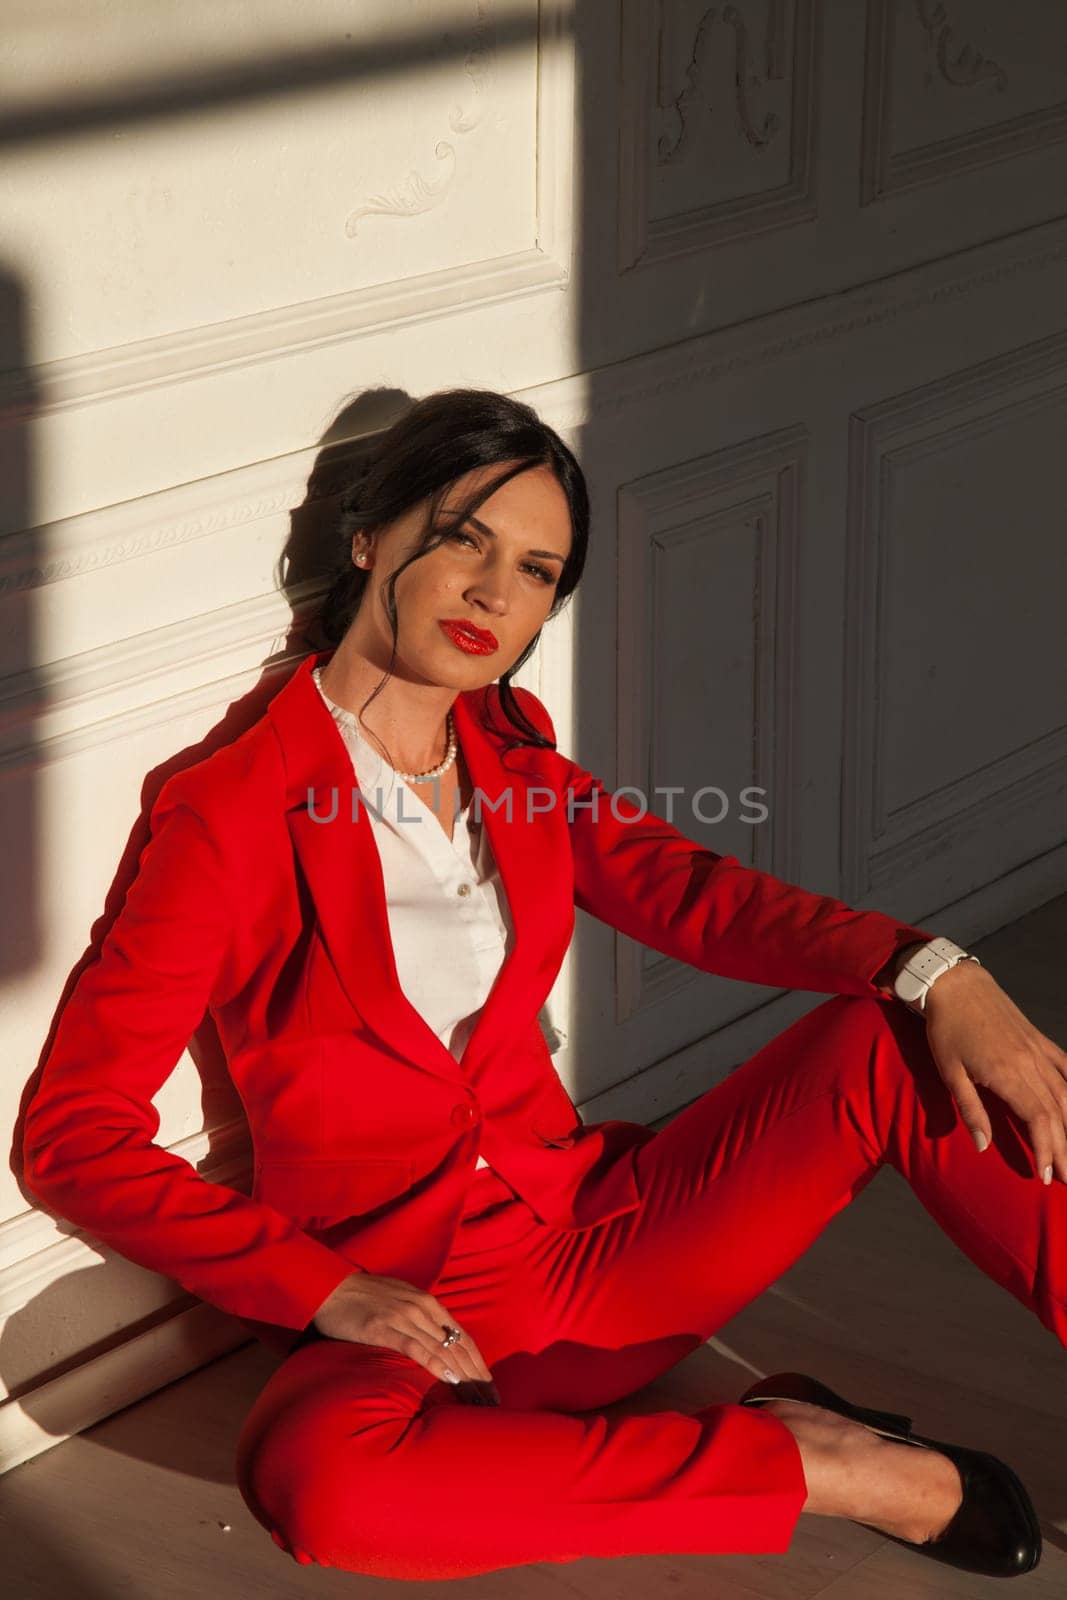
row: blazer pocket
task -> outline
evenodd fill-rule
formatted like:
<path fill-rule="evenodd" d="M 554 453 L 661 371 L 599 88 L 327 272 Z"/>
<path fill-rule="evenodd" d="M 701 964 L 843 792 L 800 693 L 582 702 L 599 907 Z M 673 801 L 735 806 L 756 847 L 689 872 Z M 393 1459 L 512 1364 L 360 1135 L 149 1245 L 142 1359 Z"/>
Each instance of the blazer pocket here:
<path fill-rule="evenodd" d="M 254 1197 L 275 1208 L 295 1221 L 321 1226 L 370 1212 L 407 1191 L 412 1185 L 413 1168 L 410 1160 L 395 1157 L 352 1160 L 265 1160 L 257 1167 Z"/>

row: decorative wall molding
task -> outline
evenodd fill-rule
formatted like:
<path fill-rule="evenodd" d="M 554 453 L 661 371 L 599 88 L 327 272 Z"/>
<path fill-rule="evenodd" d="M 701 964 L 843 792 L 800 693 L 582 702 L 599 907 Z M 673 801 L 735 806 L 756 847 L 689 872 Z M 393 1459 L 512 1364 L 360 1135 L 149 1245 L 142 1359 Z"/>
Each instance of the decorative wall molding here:
<path fill-rule="evenodd" d="M 566 287 L 570 267 L 538 246 L 508 256 L 406 278 L 400 282 L 345 293 L 67 359 L 32 366 L 0 380 L 0 426 L 24 423 L 66 408 L 106 401 L 218 372 L 298 355 L 322 345 L 341 344 L 393 327 L 547 289 Z"/>
<path fill-rule="evenodd" d="M 0 1401 L 0 1474 L 222 1354 L 249 1342 L 249 1330 L 237 1320 L 175 1288 L 180 1298 L 161 1308 L 156 1321 L 132 1335 L 122 1333 L 111 1347 L 11 1395 L 6 1389 Z M 35 1299 L 75 1273 L 99 1265 L 101 1252 L 80 1231 L 41 1209 L 31 1209 L 0 1224 L 0 1319 L 7 1329 Z M 208 1181 L 228 1185 L 248 1195 L 252 1176 L 251 1140 L 244 1118 L 237 1118 L 177 1141 L 167 1149 L 183 1158 Z"/>
<path fill-rule="evenodd" d="M 1008 73 L 995 61 L 986 57 L 969 41 L 960 42 L 945 5 L 939 0 L 913 0 L 919 22 L 926 32 L 930 50 L 943 80 L 952 87 L 969 88 L 982 81 L 991 79 L 999 91 L 1008 87 Z M 956 53 L 950 57 L 950 49 Z"/>
<path fill-rule="evenodd" d="M 35 770 L 116 742 L 125 742 L 197 715 L 220 712 L 273 671 L 292 670 L 296 656 L 272 661 L 286 646 L 290 628 L 304 620 L 325 586 L 304 584 L 291 592 L 291 606 L 276 595 L 257 597 L 52 663 L 46 663 L 10 676 L 0 703 L 0 780 L 22 778 L 28 768 Z"/>
<path fill-rule="evenodd" d="M 617 368 L 601 369 L 530 391 L 555 427 L 571 430 L 686 389 L 692 389 L 884 326 L 947 300 L 957 300 L 1022 277 L 1060 270 L 1067 259 L 1067 221 L 1059 219 L 1007 238 L 980 245 L 933 264 L 921 266 L 796 307 L 782 309 L 628 361 Z M 319 448 L 314 446 L 280 458 L 237 468 L 229 472 L 7 535 L 0 553 L 0 597 L 17 589 L 28 589 L 277 513 L 299 503 Z M 47 561 L 39 559 L 42 548 L 51 552 Z M 354 442 L 354 453 L 367 441 Z"/>
<path fill-rule="evenodd" d="M 810 443 L 806 429 L 798 426 L 662 470 L 620 487 L 618 494 L 619 582 L 618 637 L 631 643 L 618 654 L 617 725 L 618 787 L 633 786 L 649 798 L 663 775 L 656 771 L 654 686 L 658 665 L 653 650 L 670 624 L 656 612 L 657 571 L 695 539 L 711 540 L 744 524 L 752 540 L 752 589 L 746 600 L 752 612 L 752 659 L 755 677 L 752 769 L 743 782 L 759 787 L 770 812 L 769 826 L 753 828 L 753 866 L 791 881 L 795 874 L 795 767 L 793 694 L 798 675 L 795 623 L 797 611 L 797 560 L 804 476 Z M 697 978 L 696 970 L 615 934 L 616 1022 L 622 1024 L 642 1009 L 680 993 Z"/>
<path fill-rule="evenodd" d="M 861 159 L 861 206 L 878 203 L 898 193 L 1048 147 L 1067 138 L 1067 100 L 1012 116 L 1002 113 L 984 127 L 899 150 L 893 149 L 892 114 L 896 98 L 894 62 L 898 26 L 925 30 L 931 60 L 946 96 L 964 91 L 1006 93 L 1010 83 L 1007 72 L 991 58 L 986 58 L 970 41 L 959 42 L 951 16 L 941 0 L 909 0 L 907 22 L 900 16 L 901 0 L 868 0 Z M 1004 7 L 1004 26 L 1017 32 L 1022 20 Z"/>
<path fill-rule="evenodd" d="M 26 762 L 47 763 L 219 705 L 248 689 L 251 663 L 282 648 L 293 611 L 297 621 L 316 603 L 324 583 L 317 580 L 210 612 L 54 663 L 41 664 L 4 679 L 0 696 L 0 776 Z M 867 286 L 766 316 L 607 368 L 517 393 L 573 442 L 587 424 L 611 419 L 811 350 L 828 347 L 948 302 L 961 302 L 972 296 L 1061 272 L 1067 256 L 1067 221 L 1059 220 Z M 319 447 L 312 448 L 10 535 L 0 556 L 0 598 L 252 522 L 261 517 L 280 517 L 302 502 Z M 210 663 L 210 680 L 189 682 L 198 662 Z M 352 442 L 353 455 L 365 447 L 366 439 Z"/>
<path fill-rule="evenodd" d="M 703 13 L 694 36 L 690 58 L 685 74 L 685 87 L 670 100 L 670 109 L 677 118 L 678 128 L 676 137 L 661 133 L 657 147 L 657 160 L 660 165 L 676 162 L 689 152 L 690 110 L 691 105 L 709 104 L 708 64 L 710 27 L 719 20 L 719 7 L 710 7 Z M 750 93 L 761 86 L 759 76 L 753 69 L 752 50 L 746 20 L 734 4 L 722 7 L 721 22 L 732 30 L 734 45 L 734 82 L 736 115 L 742 134 L 754 148 L 763 148 L 779 134 L 782 124 L 776 113 L 770 110 L 763 118 L 761 127 L 756 125 L 756 114 L 750 102 Z M 785 79 L 784 0 L 769 0 L 763 48 L 765 79 L 769 81 Z M 660 81 L 664 77 L 662 56 L 663 32 L 660 28 Z M 661 101 L 656 109 L 662 113 L 668 107 Z"/>
<path fill-rule="evenodd" d="M 580 427 L 587 421 L 621 414 L 634 406 L 655 403 L 670 394 L 700 389 L 736 374 L 757 369 L 811 349 L 853 339 L 855 335 L 889 325 L 949 300 L 961 300 L 988 289 L 1047 271 L 1061 272 L 1067 253 L 1067 220 L 1057 219 L 1052 222 L 846 291 L 762 316 L 631 359 L 617 368 L 597 369 L 576 380 L 566 380 L 525 393 L 537 404 L 553 403 L 558 426 Z M 567 385 L 571 394 L 559 393 Z"/>
<path fill-rule="evenodd" d="M 670 23 L 663 0 L 653 7 L 644 0 L 623 0 L 618 213 L 618 265 L 620 273 L 651 266 L 672 257 L 705 253 L 710 247 L 815 218 L 816 208 L 815 162 L 818 32 L 811 0 L 790 0 L 791 28 L 786 27 L 787 0 L 767 0 L 762 19 L 762 36 L 757 38 L 756 23 L 739 4 L 705 7 L 694 30 L 681 88 L 675 86 L 673 69 L 665 61 Z M 778 143 L 788 143 L 788 177 L 782 182 L 716 202 L 700 198 L 700 179 L 707 173 L 729 167 L 731 150 L 701 146 L 693 127 L 699 114 L 715 110 L 711 71 L 724 52 L 730 57 L 733 88 L 730 112 L 738 149 L 762 157 Z M 685 164 L 695 171 L 692 204 L 665 217 L 653 216 L 655 171 Z M 767 84 L 789 84 L 790 125 L 772 108 L 757 110 Z"/>
<path fill-rule="evenodd" d="M 413 171 L 390 191 L 373 195 L 350 212 L 346 220 L 345 231 L 348 237 L 356 237 L 361 217 L 373 214 L 394 215 L 406 217 L 423 213 L 438 204 L 452 184 L 456 171 L 455 147 L 446 140 L 439 140 L 434 147 L 435 160 L 449 164 L 436 180 L 425 178 L 421 172 Z M 456 104 L 449 116 L 449 126 L 452 132 L 465 136 L 480 125 L 484 108 L 484 82 L 491 75 L 495 62 L 493 43 L 495 29 L 488 19 L 488 0 L 476 0 L 478 19 L 474 32 L 478 42 L 466 55 L 464 69 L 472 83 L 474 100 L 473 110 Z"/>
<path fill-rule="evenodd" d="M 199 1303 L 129 1337 L 25 1394 L 0 1403 L 0 1470 L 2 1474 L 217 1358 L 250 1342 L 248 1329 L 207 1303 Z"/>
<path fill-rule="evenodd" d="M 880 782 L 886 759 L 885 676 L 889 669 L 886 579 L 892 477 L 912 446 L 925 450 L 987 431 L 991 423 L 1012 414 L 1024 416 L 1067 401 L 1067 332 L 1037 342 L 859 412 L 850 419 L 845 680 L 842 763 L 841 898 L 857 904 L 884 888 L 898 886 L 909 874 L 976 828 L 1006 827 L 1067 786 L 1067 723 L 889 813 Z"/>
<path fill-rule="evenodd" d="M 316 445 L 290 454 L 156 492 L 120 504 L 95 509 L 9 534 L 0 544 L 0 600 L 183 545 L 267 518 L 286 515 L 298 505 L 318 503 L 336 497 L 338 477 L 346 462 L 354 464 L 366 439 L 338 448 L 329 491 L 309 493 L 307 488 L 320 448 Z"/>
<path fill-rule="evenodd" d="M 0 377 L 0 427 L 22 424 L 69 407 L 85 406 L 229 370 L 299 355 L 323 345 L 346 344 L 386 329 L 569 285 L 571 268 L 572 202 L 570 171 L 574 159 L 573 52 L 571 8 L 567 0 L 540 0 L 538 19 L 537 105 L 533 157 L 536 161 L 536 240 L 529 248 L 506 255 L 201 326 L 56 361 L 40 363 Z M 466 112 L 455 116 L 457 131 L 463 131 Z"/>

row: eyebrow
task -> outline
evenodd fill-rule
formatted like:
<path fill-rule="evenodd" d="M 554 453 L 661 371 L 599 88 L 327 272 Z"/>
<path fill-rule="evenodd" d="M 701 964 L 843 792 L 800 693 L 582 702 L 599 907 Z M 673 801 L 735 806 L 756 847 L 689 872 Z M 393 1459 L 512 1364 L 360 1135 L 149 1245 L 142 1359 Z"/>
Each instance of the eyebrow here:
<path fill-rule="evenodd" d="M 494 530 L 471 514 L 465 518 L 460 518 L 456 512 L 443 508 L 453 519 L 469 523 L 483 533 L 492 538 L 498 537 Z M 565 564 L 565 558 L 557 553 L 548 550 L 536 549 L 529 549 L 526 554 L 555 560 Z"/>

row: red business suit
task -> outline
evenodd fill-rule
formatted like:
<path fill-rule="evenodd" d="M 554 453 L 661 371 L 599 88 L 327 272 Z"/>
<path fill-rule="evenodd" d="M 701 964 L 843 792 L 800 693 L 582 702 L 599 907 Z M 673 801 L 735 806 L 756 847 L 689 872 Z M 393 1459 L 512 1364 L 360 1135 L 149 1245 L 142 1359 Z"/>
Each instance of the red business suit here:
<path fill-rule="evenodd" d="M 566 1414 L 632 1391 L 684 1355 L 778 1275 L 887 1158 L 976 1261 L 986 1245 L 969 1209 L 948 1215 L 934 1166 L 954 1163 L 952 1183 L 984 1189 L 962 1124 L 939 1146 L 906 1137 L 919 1074 L 952 1120 L 917 1018 L 879 1000 L 872 979 L 897 947 L 932 933 L 792 886 L 699 848 L 666 822 L 610 797 L 595 779 L 553 750 L 505 748 L 514 733 L 481 690 L 456 697 L 456 730 L 511 906 L 516 940 L 458 1063 L 398 987 L 379 860 L 368 816 L 349 804 L 356 782 L 344 743 L 309 674 L 327 653 L 307 657 L 244 736 L 166 782 L 152 812 L 152 834 L 121 912 L 65 1007 L 24 1123 L 25 1181 L 44 1202 L 91 1234 L 290 1347 L 337 1284 L 356 1268 L 406 1280 L 441 1297 L 492 1364 L 504 1406 L 475 1410 L 406 1355 L 348 1341 L 319 1341 L 293 1352 L 261 1394 L 241 1438 L 238 1481 L 252 1510 L 296 1557 L 396 1576 L 461 1575 L 528 1560 L 645 1550 L 784 1550 L 805 1496 L 799 1453 L 785 1425 L 760 1410 L 715 1404 L 698 1415 L 583 1422 Z M 664 954 L 742 981 L 868 998 L 820 1005 L 660 1132 L 618 1120 L 583 1126 L 554 1069 L 537 1020 L 572 936 L 575 904 Z M 174 1066 L 209 1005 L 249 1121 L 255 1152 L 253 1196 L 208 1181 L 151 1142 L 160 1125 L 151 1100 Z M 1028 1189 L 1011 1245 L 1038 1223 Z M 544 706 L 520 689 L 523 710 L 552 737 Z M 817 1176 L 795 1197 L 785 1185 L 800 1162 Z M 885 1081 L 881 1107 L 871 1100 L 876 1055 Z M 800 1144 L 768 1136 L 789 1116 Z M 990 1207 L 990 1225 L 1004 1225 L 1004 1195 Z M 999 1253 L 980 1263 L 1007 1282 Z M 472 1180 L 479 1152 L 495 1170 Z M 858 1099 L 845 1110 L 844 1069 Z M 1023 1299 L 1034 1284 L 1006 1282 Z"/>

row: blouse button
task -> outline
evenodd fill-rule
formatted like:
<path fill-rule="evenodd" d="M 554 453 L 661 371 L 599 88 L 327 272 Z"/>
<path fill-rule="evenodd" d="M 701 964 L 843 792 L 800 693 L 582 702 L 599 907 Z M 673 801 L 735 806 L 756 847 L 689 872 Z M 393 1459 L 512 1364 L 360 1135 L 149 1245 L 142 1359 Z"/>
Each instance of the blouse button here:
<path fill-rule="evenodd" d="M 467 896 L 471 893 L 470 885 L 466 883 L 462 883 L 458 886 L 457 893 L 462 896 Z"/>

